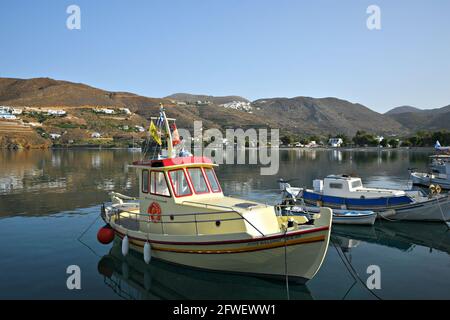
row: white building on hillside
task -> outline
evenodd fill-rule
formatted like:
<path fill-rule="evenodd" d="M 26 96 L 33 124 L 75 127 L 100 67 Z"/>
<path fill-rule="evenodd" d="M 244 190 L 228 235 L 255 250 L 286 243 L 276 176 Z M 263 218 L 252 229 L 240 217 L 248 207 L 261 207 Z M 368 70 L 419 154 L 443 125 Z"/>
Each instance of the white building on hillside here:
<path fill-rule="evenodd" d="M 12 108 L 5 106 L 0 106 L 0 119 L 14 120 L 18 118 L 13 114 L 12 113 Z"/>
<path fill-rule="evenodd" d="M 120 108 L 120 112 L 121 111 L 126 114 L 129 115 L 133 114 L 132 113 L 129 109 L 130 108 Z"/>
<path fill-rule="evenodd" d="M 232 109 L 249 112 L 252 112 L 253 109 L 250 102 L 236 101 L 231 101 L 233 102 L 226 103 L 221 105 L 222 107 Z"/>
<path fill-rule="evenodd" d="M 328 142 L 328 144 L 332 147 L 341 147 L 342 143 L 343 145 L 343 140 L 340 138 L 330 138 Z"/>
<path fill-rule="evenodd" d="M 61 138 L 61 134 L 51 133 L 49 135 L 52 140 L 58 139 Z"/>
<path fill-rule="evenodd" d="M 47 112 L 48 115 L 60 116 L 64 116 L 66 115 L 66 111 L 62 110 L 51 109 L 47 110 Z"/>
<path fill-rule="evenodd" d="M 94 110 L 95 113 L 112 114 L 115 114 L 115 111 L 113 109 L 103 108 L 97 108 L 95 109 Z"/>

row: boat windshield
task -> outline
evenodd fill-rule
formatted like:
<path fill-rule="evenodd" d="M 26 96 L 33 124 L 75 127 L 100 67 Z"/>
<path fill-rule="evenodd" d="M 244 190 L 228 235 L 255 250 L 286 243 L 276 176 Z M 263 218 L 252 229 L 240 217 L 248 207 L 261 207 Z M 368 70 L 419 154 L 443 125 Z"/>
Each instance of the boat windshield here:
<path fill-rule="evenodd" d="M 204 168 L 204 171 L 206 175 L 209 182 L 210 187 L 212 192 L 219 192 L 221 191 L 220 186 L 218 182 L 214 172 L 212 168 Z"/>
<path fill-rule="evenodd" d="M 357 188 L 362 187 L 362 184 L 360 180 L 356 180 L 358 181 L 353 181 L 352 184 L 352 188 Z"/>
<path fill-rule="evenodd" d="M 208 193 L 209 191 L 205 178 L 201 169 L 202 168 L 189 168 L 188 171 L 195 193 L 199 194 L 200 193 Z"/>
<path fill-rule="evenodd" d="M 176 169 L 178 170 L 173 170 L 169 172 L 169 175 L 174 192 L 177 197 L 192 195 L 192 192 L 187 181 L 187 179 L 185 173 L 183 169 Z"/>

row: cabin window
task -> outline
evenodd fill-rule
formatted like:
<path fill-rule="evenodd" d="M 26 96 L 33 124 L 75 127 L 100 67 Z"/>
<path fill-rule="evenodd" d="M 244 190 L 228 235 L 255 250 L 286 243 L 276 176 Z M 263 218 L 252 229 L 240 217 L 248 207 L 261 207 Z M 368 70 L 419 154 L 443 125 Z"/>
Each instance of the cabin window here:
<path fill-rule="evenodd" d="M 355 181 L 353 182 L 352 183 L 352 188 L 355 188 L 362 187 L 362 185 L 361 181 Z"/>
<path fill-rule="evenodd" d="M 205 168 L 204 171 L 209 182 L 210 187 L 213 192 L 219 192 L 221 191 L 220 186 L 217 179 L 213 169 L 211 168 Z"/>
<path fill-rule="evenodd" d="M 144 193 L 148 193 L 149 191 L 149 171 L 147 170 L 143 170 L 142 173 L 142 192 Z"/>
<path fill-rule="evenodd" d="M 165 172 L 157 171 L 152 171 L 151 174 L 150 193 L 152 194 L 164 196 L 170 196 L 170 192 L 167 183 L 164 173 Z"/>
<path fill-rule="evenodd" d="M 201 169 L 202 168 L 191 168 L 187 169 L 194 191 L 198 194 L 203 193 L 208 193 L 209 191 L 205 178 Z"/>
<path fill-rule="evenodd" d="M 335 189 L 342 189 L 343 187 L 344 186 L 340 183 L 330 183 L 329 186 L 330 188 Z"/>
<path fill-rule="evenodd" d="M 176 196 L 178 197 L 191 195 L 193 193 L 192 192 L 189 186 L 185 173 L 183 169 L 179 169 L 177 170 L 173 170 L 169 172 L 170 182 L 171 180 L 172 187 Z"/>

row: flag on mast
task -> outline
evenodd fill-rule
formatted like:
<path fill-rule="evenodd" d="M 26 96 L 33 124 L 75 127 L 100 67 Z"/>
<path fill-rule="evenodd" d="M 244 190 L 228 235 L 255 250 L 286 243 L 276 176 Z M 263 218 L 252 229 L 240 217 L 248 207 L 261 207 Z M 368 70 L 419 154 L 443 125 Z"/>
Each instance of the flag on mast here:
<path fill-rule="evenodd" d="M 153 120 L 151 120 L 149 130 L 149 132 L 151 136 L 157 144 L 162 145 L 161 137 L 160 132 L 157 128 L 153 122 Z"/>

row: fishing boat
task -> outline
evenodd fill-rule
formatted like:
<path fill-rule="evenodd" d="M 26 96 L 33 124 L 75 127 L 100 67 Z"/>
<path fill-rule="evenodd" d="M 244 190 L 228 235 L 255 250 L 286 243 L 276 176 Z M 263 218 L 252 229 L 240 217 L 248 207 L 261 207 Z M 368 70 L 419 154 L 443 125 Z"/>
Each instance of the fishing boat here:
<path fill-rule="evenodd" d="M 139 197 L 134 198 L 111 192 L 112 202 L 102 207 L 101 215 L 106 224 L 97 235 L 100 242 L 109 243 L 115 238 L 121 239 L 122 255 L 127 255 L 129 249 L 142 253 L 145 262 L 150 263 L 152 258 L 187 267 L 222 272 L 243 274 L 304 283 L 315 276 L 322 263 L 328 248 L 332 219 L 332 209 L 322 208 L 310 219 L 300 216 L 284 216 L 278 215 L 275 207 L 251 201 L 225 196 L 214 170 L 216 166 L 208 157 L 193 156 L 189 153 L 180 151 L 174 146 L 172 137 L 179 134 L 170 131 L 177 127 L 168 123 L 176 120 L 167 118 L 162 107 L 159 118 L 152 118 L 150 127 L 153 139 L 167 146 L 152 159 L 144 159 L 134 162 L 130 167 L 136 170 L 139 180 Z M 157 127 L 152 123 L 156 119 Z M 161 136 L 166 140 L 161 142 Z"/>
<path fill-rule="evenodd" d="M 313 189 L 290 187 L 290 192 L 294 195 L 294 199 L 302 201 L 305 205 L 316 206 L 326 206 L 334 209 L 353 210 L 370 210 L 376 212 L 379 217 L 395 220 L 436 221 L 450 221 L 450 200 L 449 196 L 440 194 L 439 189 L 430 189 L 431 193 L 427 195 L 420 190 L 404 190 L 373 188 L 367 188 L 363 186 L 361 178 L 344 175 L 329 175 L 324 180 L 317 179 L 313 181 Z"/>
<path fill-rule="evenodd" d="M 296 199 L 299 189 L 297 188 L 292 188 L 289 183 L 279 180 L 282 193 L 282 201 L 278 208 L 282 214 L 292 214 L 305 216 L 308 218 L 314 214 L 319 213 L 321 207 L 313 206 L 307 206 L 302 199 Z M 377 215 L 374 211 L 366 210 L 333 209 L 333 224 L 365 225 L 372 226 L 375 222 Z"/>
<path fill-rule="evenodd" d="M 430 157 L 430 172 L 418 172 L 412 169 L 410 175 L 413 184 L 418 185 L 422 185 L 430 187 L 431 185 L 438 186 L 444 189 L 450 189 L 450 155 L 434 155 Z"/>

